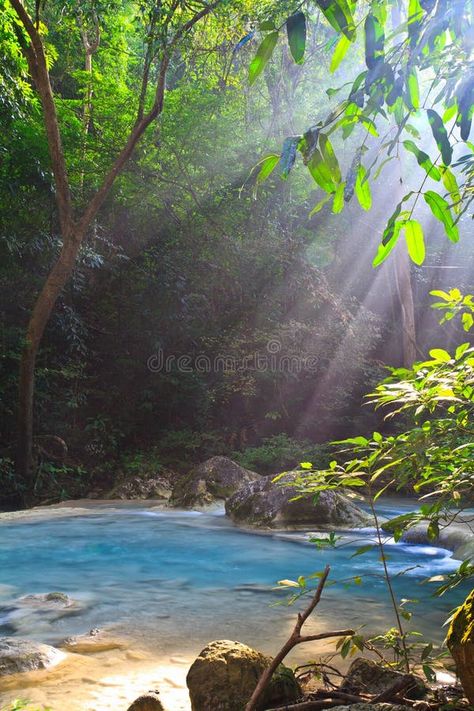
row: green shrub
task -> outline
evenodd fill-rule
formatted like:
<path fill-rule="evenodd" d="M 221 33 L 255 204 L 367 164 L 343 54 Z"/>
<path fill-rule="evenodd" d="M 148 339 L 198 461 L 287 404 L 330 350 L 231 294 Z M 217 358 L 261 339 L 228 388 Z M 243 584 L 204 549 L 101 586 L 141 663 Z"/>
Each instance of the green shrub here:
<path fill-rule="evenodd" d="M 272 474 L 297 467 L 303 461 L 318 462 L 318 466 L 327 466 L 330 459 L 330 445 L 314 444 L 307 441 L 300 441 L 291 438 L 285 433 L 263 438 L 261 445 L 247 448 L 243 451 L 237 451 L 232 453 L 231 457 L 243 467 L 262 474 Z"/>

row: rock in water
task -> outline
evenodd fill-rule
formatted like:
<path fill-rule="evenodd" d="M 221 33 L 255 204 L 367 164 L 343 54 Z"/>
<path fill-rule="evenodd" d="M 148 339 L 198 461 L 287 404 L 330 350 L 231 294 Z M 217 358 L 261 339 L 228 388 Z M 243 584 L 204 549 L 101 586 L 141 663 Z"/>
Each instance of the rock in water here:
<path fill-rule="evenodd" d="M 226 503 L 226 513 L 235 522 L 250 526 L 273 528 L 298 528 L 338 526 L 350 528 L 368 525 L 369 519 L 367 514 L 347 497 L 333 491 L 321 491 L 317 502 L 313 503 L 313 497 L 307 496 L 295 501 L 290 500 L 296 496 L 296 490 L 290 485 L 302 472 L 288 472 L 275 483 L 272 476 L 261 477 L 241 488 Z"/>
<path fill-rule="evenodd" d="M 259 475 L 242 467 L 227 457 L 215 456 L 195 467 L 190 473 L 179 480 L 174 488 L 171 502 L 173 506 L 186 508 L 207 505 L 217 500 L 224 500 L 231 496 L 243 486 L 253 481 L 260 479 Z"/>
<path fill-rule="evenodd" d="M 165 710 L 160 701 L 157 693 L 153 692 L 148 693 L 143 695 L 136 699 L 130 706 L 127 711 L 165 711 Z"/>
<path fill-rule="evenodd" d="M 57 649 L 48 645 L 29 640 L 6 637 L 0 638 L 0 677 L 12 674 L 33 671 L 40 669 L 46 669 L 53 666 L 61 661 L 65 657 L 64 653 Z"/>
<path fill-rule="evenodd" d="M 239 642 L 224 640 L 218 640 L 208 644 L 201 652 L 190 668 L 186 679 L 193 711 L 242 711 L 254 690 L 263 670 L 270 664 L 271 659 L 259 652 Z M 301 691 L 292 671 L 281 664 L 269 684 L 258 710 L 294 702 L 300 697 Z"/>
<path fill-rule="evenodd" d="M 357 658 L 351 665 L 340 687 L 341 691 L 358 694 L 359 693 L 365 693 L 377 695 L 387 690 L 396 682 L 404 677 L 409 677 L 410 685 L 404 695 L 408 699 L 421 699 L 426 695 L 427 689 L 422 679 L 414 674 L 405 674 L 386 667 L 383 667 L 371 660 L 362 658 Z"/>

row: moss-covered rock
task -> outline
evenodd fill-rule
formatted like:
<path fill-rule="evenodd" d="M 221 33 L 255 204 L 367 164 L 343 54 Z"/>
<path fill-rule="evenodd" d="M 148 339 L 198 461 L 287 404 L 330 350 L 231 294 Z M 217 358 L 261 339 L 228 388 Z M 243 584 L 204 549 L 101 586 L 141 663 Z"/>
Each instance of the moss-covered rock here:
<path fill-rule="evenodd" d="M 224 640 L 210 642 L 202 651 L 192 665 L 186 677 L 193 711 L 243 711 L 263 671 L 269 666 L 271 659 L 259 652 L 239 642 Z M 299 698 L 301 691 L 292 671 L 281 664 L 273 677 L 264 695 L 258 708 L 260 710 L 293 702 Z"/>
<path fill-rule="evenodd" d="M 235 493 L 226 503 L 226 513 L 235 522 L 248 526 L 265 528 L 300 529 L 334 527 L 350 528 L 368 525 L 370 519 L 366 513 L 345 496 L 333 491 L 324 491 L 320 493 L 317 502 L 312 501 L 314 497 L 308 496 L 294 500 L 297 492 L 291 485 L 302 472 L 288 472 L 275 483 L 272 476 L 262 477 L 248 484 Z"/>
<path fill-rule="evenodd" d="M 249 482 L 260 479 L 259 475 L 240 466 L 227 457 L 216 456 L 207 460 L 193 469 L 188 474 L 179 480 L 173 490 L 171 504 L 178 507 L 188 508 L 198 506 L 204 506 L 212 503 L 217 500 L 225 500 Z"/>
<path fill-rule="evenodd" d="M 457 610 L 454 615 L 447 636 L 447 643 L 456 664 L 457 672 L 466 695 L 470 703 L 474 705 L 474 588 L 464 602 Z"/>

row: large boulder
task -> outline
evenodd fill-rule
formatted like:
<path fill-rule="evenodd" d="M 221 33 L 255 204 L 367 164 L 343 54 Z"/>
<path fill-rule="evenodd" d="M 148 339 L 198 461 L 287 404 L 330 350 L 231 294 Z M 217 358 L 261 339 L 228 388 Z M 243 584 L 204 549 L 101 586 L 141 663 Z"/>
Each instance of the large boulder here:
<path fill-rule="evenodd" d="M 190 473 L 179 480 L 173 490 L 171 502 L 173 506 L 186 508 L 211 504 L 216 500 L 224 500 L 231 496 L 243 486 L 260 478 L 258 474 L 246 469 L 224 456 L 215 456 L 192 469 Z"/>
<path fill-rule="evenodd" d="M 457 610 L 452 619 L 447 638 L 447 644 L 455 662 L 457 672 L 466 695 L 471 705 L 474 706 L 474 590 L 472 590 L 463 603 Z"/>
<path fill-rule="evenodd" d="M 65 658 L 65 654 L 59 650 L 51 646 L 33 641 L 8 637 L 0 637 L 0 677 L 13 674 L 45 669 L 54 666 Z"/>
<path fill-rule="evenodd" d="M 310 527 L 326 528 L 334 526 L 352 528 L 368 525 L 369 521 L 368 515 L 344 495 L 331 491 L 322 491 L 315 503 L 310 495 L 293 501 L 297 493 L 291 485 L 302 472 L 288 472 L 275 483 L 272 476 L 263 477 L 246 485 L 234 494 L 226 503 L 226 513 L 235 522 L 249 526 L 272 528 L 306 529 Z"/>
<path fill-rule="evenodd" d="M 251 696 L 262 673 L 270 665 L 270 658 L 240 642 L 225 640 L 219 640 L 210 643 L 203 649 L 190 668 L 186 679 L 193 711 L 242 711 Z M 272 679 L 258 707 L 258 711 L 274 706 L 292 703 L 298 699 L 301 693 L 299 686 L 291 670 L 281 665 Z"/>
<path fill-rule="evenodd" d="M 116 481 L 114 486 L 106 495 L 107 499 L 135 500 L 148 499 L 161 500 L 166 503 L 171 497 L 172 493 L 172 488 L 179 475 L 163 467 L 156 471 L 148 471 L 145 466 L 143 473 L 131 475 L 121 475 Z"/>
<path fill-rule="evenodd" d="M 341 691 L 354 694 L 371 694 L 378 695 L 386 691 L 397 682 L 406 679 L 408 683 L 408 687 L 404 693 L 405 697 L 411 699 L 421 699 L 426 695 L 427 691 L 426 685 L 421 678 L 414 674 L 405 674 L 379 664 L 369 659 L 361 658 L 357 658 L 352 663 L 340 687 Z"/>

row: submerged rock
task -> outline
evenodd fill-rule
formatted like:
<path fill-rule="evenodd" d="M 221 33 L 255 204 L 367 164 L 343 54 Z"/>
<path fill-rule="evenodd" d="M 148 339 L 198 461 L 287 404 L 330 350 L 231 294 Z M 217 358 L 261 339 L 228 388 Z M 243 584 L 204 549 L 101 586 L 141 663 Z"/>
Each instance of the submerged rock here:
<path fill-rule="evenodd" d="M 219 640 L 210 643 L 203 649 L 190 668 L 186 679 L 193 711 L 242 711 L 255 688 L 259 678 L 264 670 L 271 662 L 270 658 L 240 642 L 225 640 Z M 302 692 L 291 670 L 281 664 L 269 685 L 258 708 L 259 710 L 296 701 Z"/>
<path fill-rule="evenodd" d="M 114 649 L 124 649 L 128 646 L 125 641 L 110 635 L 107 631 L 95 628 L 90 630 L 87 634 L 70 637 L 64 640 L 60 645 L 60 647 L 74 653 L 81 654 L 93 654 Z"/>
<path fill-rule="evenodd" d="M 357 694 L 360 693 L 365 693 L 377 695 L 387 690 L 396 682 L 404 677 L 409 677 L 410 685 L 404 695 L 410 699 L 421 699 L 426 695 L 427 689 L 422 679 L 414 674 L 405 674 L 386 667 L 381 666 L 370 659 L 358 658 L 351 665 L 340 687 L 341 691 Z"/>
<path fill-rule="evenodd" d="M 79 614 L 82 609 L 81 604 L 64 593 L 55 591 L 56 592 L 28 594 L 4 604 L 0 605 L 0 628 L 3 632 L 12 633 L 16 632 L 27 634 L 32 625 L 32 620 L 40 619 L 47 623 L 53 622 L 65 616 Z"/>
<path fill-rule="evenodd" d="M 0 677 L 13 674 L 34 671 L 40 669 L 47 669 L 57 664 L 65 657 L 64 653 L 54 647 L 29 640 L 6 637 L 0 637 Z"/>
<path fill-rule="evenodd" d="M 260 479 L 259 475 L 242 467 L 225 456 L 214 456 L 192 469 L 190 473 L 179 480 L 173 490 L 171 502 L 173 506 L 186 508 L 207 505 L 217 500 L 224 500 L 231 496 L 243 486 L 253 481 Z"/>
<path fill-rule="evenodd" d="M 316 526 L 321 527 L 333 526 L 353 528 L 367 525 L 369 521 L 368 515 L 344 495 L 331 491 L 322 491 L 316 503 L 311 496 L 292 501 L 297 494 L 291 484 L 302 472 L 289 472 L 276 483 L 271 476 L 261 477 L 256 481 L 252 481 L 237 492 L 226 502 L 226 513 L 235 522 L 250 526 L 273 528 L 305 529 Z"/>
<path fill-rule="evenodd" d="M 136 699 L 130 706 L 127 711 L 166 711 L 162 705 L 157 692 L 150 692 L 143 695 Z"/>

